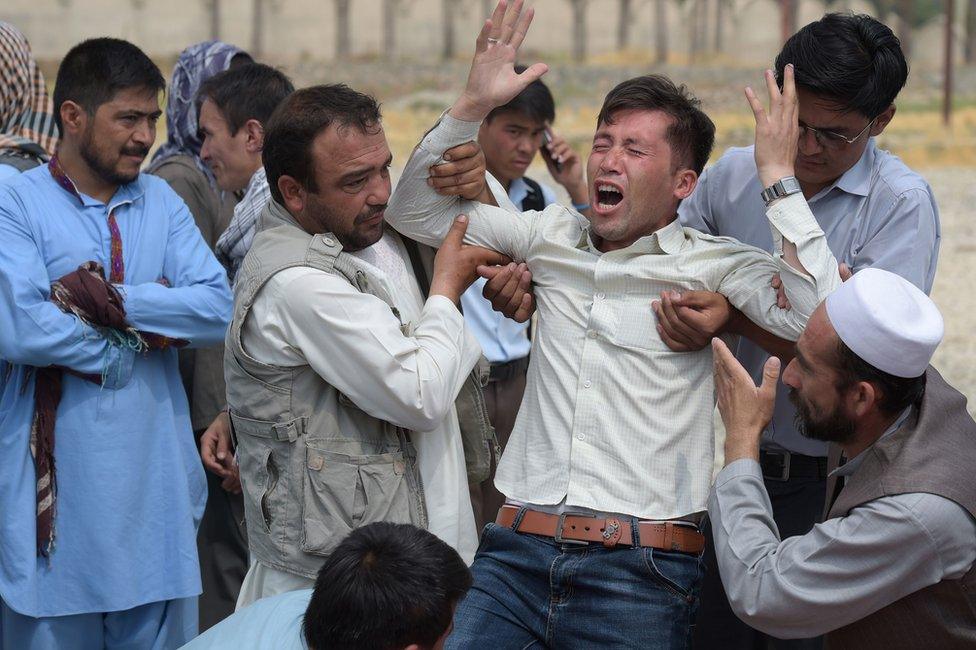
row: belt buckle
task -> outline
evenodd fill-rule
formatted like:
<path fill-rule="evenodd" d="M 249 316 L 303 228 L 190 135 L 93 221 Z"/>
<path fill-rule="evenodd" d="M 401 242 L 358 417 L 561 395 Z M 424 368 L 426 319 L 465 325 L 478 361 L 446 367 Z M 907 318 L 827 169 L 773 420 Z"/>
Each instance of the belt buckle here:
<path fill-rule="evenodd" d="M 563 538 L 562 534 L 565 523 L 566 513 L 559 513 L 558 518 L 557 527 L 555 532 L 554 539 L 555 543 L 582 546 L 588 546 L 589 542 L 585 540 L 567 539 Z"/>
<path fill-rule="evenodd" d="M 768 456 L 778 456 L 782 458 L 782 467 L 780 476 L 770 476 L 763 472 L 763 477 L 770 480 L 784 482 L 789 480 L 790 474 L 791 453 L 789 451 L 771 450 L 764 450 L 764 453 Z"/>

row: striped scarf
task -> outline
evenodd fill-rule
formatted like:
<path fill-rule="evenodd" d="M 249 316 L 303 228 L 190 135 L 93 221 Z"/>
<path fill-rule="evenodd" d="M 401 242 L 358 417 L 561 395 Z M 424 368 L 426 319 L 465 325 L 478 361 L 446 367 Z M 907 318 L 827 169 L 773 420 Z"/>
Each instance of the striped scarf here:
<path fill-rule="evenodd" d="M 0 152 L 31 156 L 44 160 L 54 154 L 58 141 L 58 132 L 54 117 L 53 103 L 48 94 L 44 78 L 33 57 L 28 42 L 21 32 L 11 24 L 0 21 Z"/>

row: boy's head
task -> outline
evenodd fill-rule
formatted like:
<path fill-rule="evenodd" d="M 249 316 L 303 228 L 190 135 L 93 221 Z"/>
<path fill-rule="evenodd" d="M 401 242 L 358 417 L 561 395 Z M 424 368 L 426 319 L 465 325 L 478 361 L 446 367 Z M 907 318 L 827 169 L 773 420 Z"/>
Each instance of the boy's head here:
<path fill-rule="evenodd" d="M 784 67 L 793 63 L 799 103 L 799 120 L 801 127 L 808 127 L 801 131 L 795 174 L 801 184 L 824 186 L 836 180 L 860 159 L 871 137 L 879 135 L 895 115 L 894 100 L 907 80 L 908 66 L 898 40 L 889 27 L 867 15 L 831 13 L 803 27 L 785 43 L 775 62 L 776 77 L 782 83 Z"/>
<path fill-rule="evenodd" d="M 540 80 L 535 80 L 508 103 L 494 109 L 483 122 L 479 131 L 478 141 L 485 155 L 488 171 L 506 186 L 514 180 L 523 176 L 543 142 L 543 134 L 546 128 L 555 121 L 555 107 L 553 97 L 548 87 Z M 525 66 L 516 66 L 516 71 L 521 72 L 525 70 Z"/>
<path fill-rule="evenodd" d="M 197 98 L 199 109 L 198 122 L 202 139 L 201 158 L 211 169 L 220 188 L 225 191 L 239 191 L 246 188 L 253 174 L 261 167 L 265 126 L 277 106 L 295 90 L 288 77 L 278 70 L 260 63 L 247 63 L 229 69 L 210 78 L 200 88 Z"/>
<path fill-rule="evenodd" d="M 451 629 L 455 606 L 466 593 L 472 580 L 470 572 L 455 550 L 429 532 L 407 524 L 378 522 L 354 530 L 335 548 L 321 569 L 305 617 L 303 628 L 306 641 L 312 650 L 339 648 L 350 650 L 440 649 Z"/>

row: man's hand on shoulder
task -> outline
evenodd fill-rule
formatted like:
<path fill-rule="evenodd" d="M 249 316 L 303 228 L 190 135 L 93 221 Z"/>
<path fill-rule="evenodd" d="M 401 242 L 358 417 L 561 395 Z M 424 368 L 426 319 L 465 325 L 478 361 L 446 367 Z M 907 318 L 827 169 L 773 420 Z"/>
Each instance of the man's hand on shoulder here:
<path fill-rule="evenodd" d="M 698 351 L 709 345 L 712 339 L 726 331 L 734 312 L 728 300 L 722 294 L 706 291 L 686 291 L 682 293 L 665 291 L 661 293 L 661 300 L 652 302 L 652 307 L 658 319 L 658 332 L 667 346 L 674 351 L 681 352 Z"/>
<path fill-rule="evenodd" d="M 483 297 L 491 303 L 494 310 L 519 323 L 526 322 L 535 311 L 535 301 L 531 283 L 532 276 L 525 263 L 517 264 L 511 263 L 506 266 L 478 266 L 477 271 L 478 275 L 487 280 L 483 290 Z"/>
<path fill-rule="evenodd" d="M 468 223 L 467 215 L 458 215 L 435 257 L 433 276 L 429 295 L 444 295 L 457 305 L 461 295 L 478 277 L 477 269 L 481 266 L 508 264 L 512 261 L 506 256 L 486 248 L 464 244 L 464 236 Z"/>
<path fill-rule="evenodd" d="M 454 147 L 445 152 L 444 158 L 447 162 L 432 166 L 429 170 L 428 184 L 439 194 L 446 196 L 459 196 L 464 199 L 493 205 L 497 205 L 486 181 L 486 162 L 484 154 L 479 144 L 472 141 Z"/>
<path fill-rule="evenodd" d="M 532 8 L 522 11 L 523 0 L 515 0 L 509 7 L 506 0 L 500 0 L 491 17 L 485 23 L 477 39 L 475 52 L 465 89 L 450 110 L 450 115 L 459 120 L 471 122 L 481 122 L 491 110 L 508 102 L 532 82 L 541 77 L 549 68 L 544 64 L 536 63 L 520 74 L 515 72 L 514 67 L 519 48 L 525 37 L 535 12 Z"/>

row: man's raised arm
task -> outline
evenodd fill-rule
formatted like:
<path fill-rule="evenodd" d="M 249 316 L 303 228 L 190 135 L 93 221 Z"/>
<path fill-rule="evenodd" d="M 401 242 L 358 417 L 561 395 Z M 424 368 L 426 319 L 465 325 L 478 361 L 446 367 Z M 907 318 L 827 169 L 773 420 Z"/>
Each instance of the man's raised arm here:
<path fill-rule="evenodd" d="M 397 231 L 426 244 L 437 246 L 445 237 L 458 213 L 465 212 L 470 218 L 466 241 L 502 252 L 517 261 L 524 261 L 535 220 L 496 207 L 465 201 L 453 196 L 440 196 L 428 183 L 430 167 L 444 161 L 444 153 L 454 146 L 476 139 L 481 122 L 493 108 L 506 103 L 548 70 L 544 64 L 535 64 L 519 75 L 514 69 L 516 55 L 532 20 L 533 9 L 522 12 L 522 0 L 516 0 L 510 7 L 502 0 L 481 30 L 466 86 L 460 97 L 415 149 L 405 168 L 386 212 L 386 219 Z"/>

